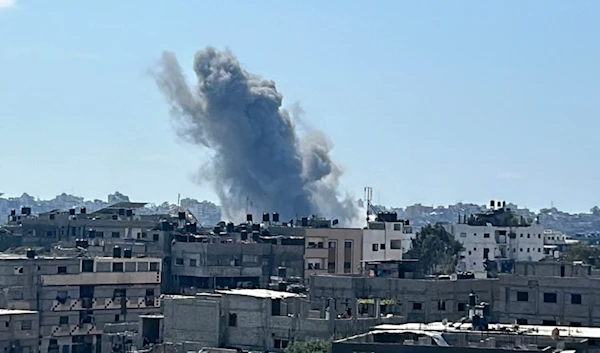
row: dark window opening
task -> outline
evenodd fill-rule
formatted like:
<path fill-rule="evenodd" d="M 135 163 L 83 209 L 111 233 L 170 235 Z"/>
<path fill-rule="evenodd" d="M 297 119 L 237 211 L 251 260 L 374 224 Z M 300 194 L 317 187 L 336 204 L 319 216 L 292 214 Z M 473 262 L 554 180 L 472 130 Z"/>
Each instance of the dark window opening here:
<path fill-rule="evenodd" d="M 236 327 L 237 325 L 237 314 L 233 313 L 230 313 L 229 315 L 228 322 L 228 326 L 231 327 Z"/>
<path fill-rule="evenodd" d="M 422 310 L 422 303 L 418 302 L 413 302 L 413 306 L 412 304 L 413 310 Z"/>
<path fill-rule="evenodd" d="M 65 266 L 59 266 L 57 272 L 59 274 L 66 274 L 67 272 L 67 267 Z"/>
<path fill-rule="evenodd" d="M 544 293 L 543 295 L 543 299 L 545 303 L 557 303 L 557 294 L 555 293 Z"/>
<path fill-rule="evenodd" d="M 526 302 L 528 301 L 528 292 L 517 292 L 517 301 Z"/>
<path fill-rule="evenodd" d="M 578 304 L 578 305 L 582 304 L 582 298 L 581 294 L 571 294 L 571 304 Z"/>

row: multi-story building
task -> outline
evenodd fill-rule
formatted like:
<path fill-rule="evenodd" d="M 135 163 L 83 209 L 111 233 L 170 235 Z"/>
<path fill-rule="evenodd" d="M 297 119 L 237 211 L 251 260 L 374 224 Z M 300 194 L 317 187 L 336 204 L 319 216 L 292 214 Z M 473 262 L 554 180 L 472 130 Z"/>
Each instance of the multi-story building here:
<path fill-rule="evenodd" d="M 39 319 L 38 312 L 27 310 L 14 310 L 0 309 L 0 351 L 7 353 L 38 353 L 39 328 Z"/>
<path fill-rule="evenodd" d="M 198 288 L 266 288 L 270 282 L 272 276 L 283 280 L 295 277 L 299 280 L 304 277 L 304 237 L 294 236 L 278 235 L 255 223 L 246 223 L 238 226 L 231 224 L 222 224 L 215 226 L 213 230 L 208 232 L 189 228 L 187 233 L 176 235 L 172 244 L 171 265 L 173 280 L 173 291 L 179 293 Z"/>
<path fill-rule="evenodd" d="M 410 250 L 415 234 L 408 220 L 399 220 L 396 212 L 379 212 L 373 221 L 368 222 L 367 228 L 363 230 L 363 263 L 378 261 L 397 261 L 402 260 L 405 253 Z"/>
<path fill-rule="evenodd" d="M 31 249 L 26 255 L 6 254 L 0 255 L 0 290 L 3 294 L 1 306 L 11 309 L 35 310 L 39 312 L 39 332 L 40 352 L 64 352 L 91 353 L 100 348 L 104 325 L 128 321 L 138 323 L 140 315 L 160 312 L 159 302 L 162 264 L 162 259 L 149 257 L 139 258 L 131 257 L 131 249 L 114 248 L 114 257 L 87 257 L 84 251 L 77 257 L 70 256 L 54 257 L 37 256 Z"/>
<path fill-rule="evenodd" d="M 378 315 L 359 315 L 356 310 L 344 310 L 326 301 L 322 302 L 319 309 L 311 310 L 311 304 L 305 296 L 287 292 L 259 289 L 233 289 L 231 290 L 220 290 L 212 294 L 200 293 L 194 296 L 167 295 L 163 297 L 164 319 L 164 338 L 158 341 L 169 343 L 184 343 L 186 351 L 197 351 L 204 347 L 233 347 L 240 349 L 254 351 L 282 351 L 294 340 L 320 339 L 328 339 L 336 335 L 347 335 L 360 332 L 384 320 Z M 357 301 L 349 307 L 357 308 Z"/>
<path fill-rule="evenodd" d="M 538 261 L 544 258 L 544 227 L 538 223 L 514 215 L 509 208 L 503 207 L 503 203 L 499 203 L 498 208 L 493 208 L 495 204 L 492 200 L 490 212 L 460 217 L 458 224 L 444 224 L 445 229 L 454 235 L 455 239 L 462 243 L 464 250 L 462 254 L 456 270 L 465 272 L 469 271 L 478 274 L 484 274 L 486 270 L 486 262 L 491 261 L 498 263 L 505 261 Z"/>

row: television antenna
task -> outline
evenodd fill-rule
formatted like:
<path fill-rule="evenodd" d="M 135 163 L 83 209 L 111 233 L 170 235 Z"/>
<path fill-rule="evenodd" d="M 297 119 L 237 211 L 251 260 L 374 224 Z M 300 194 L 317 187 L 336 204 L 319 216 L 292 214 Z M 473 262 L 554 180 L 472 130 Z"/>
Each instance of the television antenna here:
<path fill-rule="evenodd" d="M 372 206 L 371 201 L 372 203 L 372 187 L 365 187 L 364 189 L 365 199 L 367 203 L 366 213 L 367 217 L 367 224 L 370 220 L 371 210 Z"/>

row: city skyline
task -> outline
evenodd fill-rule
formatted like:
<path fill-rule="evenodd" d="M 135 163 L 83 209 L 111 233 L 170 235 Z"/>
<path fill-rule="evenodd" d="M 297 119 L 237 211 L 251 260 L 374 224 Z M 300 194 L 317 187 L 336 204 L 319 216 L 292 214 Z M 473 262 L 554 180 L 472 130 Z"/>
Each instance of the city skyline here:
<path fill-rule="evenodd" d="M 116 4 L 69 1 L 60 2 L 16 1 L 14 6 L 0 10 L 0 32 L 9 33 L 0 52 L 0 91 L 2 95 L 0 139 L 4 165 L 11 167 L 0 175 L 1 191 L 14 197 L 25 190 L 44 199 L 62 191 L 97 199 L 119 189 L 137 200 L 174 201 L 178 195 L 217 201 L 210 184 L 198 184 L 195 175 L 211 153 L 178 140 L 167 106 L 148 74 L 165 50 L 173 51 L 181 60 L 187 77 L 191 77 L 191 57 L 208 44 L 220 49 L 230 48 L 247 70 L 274 81 L 284 96 L 284 108 L 300 102 L 307 122 L 325 133 L 333 147 L 333 160 L 343 168 L 340 191 L 361 199 L 363 186 L 373 186 L 375 201 L 385 205 L 436 204 L 449 205 L 465 199 L 480 202 L 499 197 L 536 210 L 553 205 L 569 212 L 586 212 L 597 203 L 595 176 L 600 170 L 594 161 L 597 104 L 594 94 L 598 89 L 600 51 L 596 44 L 595 17 L 600 5 L 590 1 L 575 3 L 548 1 L 487 3 L 469 2 L 460 7 L 444 3 L 411 3 L 384 1 L 374 6 L 355 1 L 309 4 L 291 1 L 275 6 L 267 2 L 239 3 L 165 3 L 149 6 L 140 0 Z"/>

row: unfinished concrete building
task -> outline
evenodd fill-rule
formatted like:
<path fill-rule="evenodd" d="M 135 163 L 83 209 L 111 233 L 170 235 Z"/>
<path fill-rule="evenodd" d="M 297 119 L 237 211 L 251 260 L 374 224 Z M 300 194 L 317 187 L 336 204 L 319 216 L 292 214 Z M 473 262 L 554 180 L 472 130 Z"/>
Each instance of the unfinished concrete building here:
<path fill-rule="evenodd" d="M 491 317 L 494 322 L 549 325 L 594 326 L 600 324 L 600 278 L 592 275 L 589 266 L 578 264 L 531 262 L 517 262 L 514 267 L 512 273 L 500 274 L 497 278 L 479 279 L 409 279 L 378 277 L 366 277 L 326 275 L 312 276 L 310 280 L 310 296 L 312 301 L 324 298 L 334 298 L 342 305 L 356 298 L 363 304 L 360 310 L 368 310 L 373 305 L 380 308 L 382 314 L 390 314 L 401 317 L 407 322 L 429 322 L 447 320 L 457 321 L 466 315 L 467 303 L 471 292 L 475 293 L 480 301 L 490 303 Z"/>
<path fill-rule="evenodd" d="M 213 294 L 200 294 L 193 296 L 165 295 L 162 301 L 164 314 L 164 342 L 185 343 L 188 350 L 198 350 L 203 347 L 228 347 L 246 350 L 275 351 L 282 351 L 294 340 L 321 339 L 328 339 L 336 335 L 347 335 L 363 332 L 373 325 L 380 323 L 386 319 L 376 315 L 348 315 L 347 311 L 337 313 L 334 306 L 330 306 L 327 301 L 320 302 L 320 310 L 310 310 L 316 303 L 310 303 L 304 295 L 260 289 L 235 289 L 231 290 L 220 290 Z M 206 318 L 215 318 L 215 320 L 206 320 Z"/>
<path fill-rule="evenodd" d="M 0 306 L 10 309 L 22 309 L 39 311 L 39 351 L 52 353 L 65 352 L 92 353 L 101 346 L 103 329 L 106 324 L 118 322 L 138 322 L 141 314 L 160 312 L 161 258 L 132 258 L 129 248 L 122 252 L 117 247 L 114 257 L 89 257 L 84 254 L 80 257 L 41 257 L 30 251 L 25 255 L 1 254 L 0 259 Z"/>
<path fill-rule="evenodd" d="M 295 278 L 302 279 L 304 275 L 304 237 L 259 235 L 255 229 L 254 234 L 248 235 L 247 229 L 241 229 L 239 233 L 223 231 L 216 227 L 212 234 L 177 236 L 172 245 L 172 262 L 173 288 L 176 293 L 194 293 L 197 288 L 236 288 L 240 287 L 255 288 L 266 288 L 269 284 L 272 277 L 276 277 L 280 280 Z"/>
<path fill-rule="evenodd" d="M 27 310 L 14 310 L 0 309 L 0 351 L 7 353 L 34 353 L 38 352 L 39 328 L 39 319 L 38 312 Z"/>

